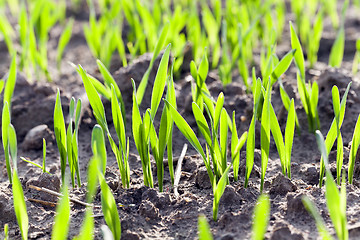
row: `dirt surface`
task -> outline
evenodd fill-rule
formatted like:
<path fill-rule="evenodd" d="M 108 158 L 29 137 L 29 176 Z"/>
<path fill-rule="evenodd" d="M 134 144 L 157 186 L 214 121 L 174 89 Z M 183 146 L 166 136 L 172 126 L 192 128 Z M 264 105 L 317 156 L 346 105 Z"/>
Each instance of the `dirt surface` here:
<path fill-rule="evenodd" d="M 116 160 L 109 146 L 106 179 L 113 192 L 117 203 L 122 205 L 118 208 L 122 229 L 122 239 L 195 239 L 197 235 L 197 222 L 199 214 L 205 214 L 208 220 L 215 239 L 229 240 L 234 239 L 250 239 L 253 208 L 260 193 L 260 126 L 257 126 L 255 163 L 248 188 L 244 188 L 245 160 L 245 149 L 241 150 L 240 180 L 234 183 L 232 175 L 220 202 L 218 222 L 212 221 L 212 209 L 213 193 L 203 162 L 192 147 L 189 148 L 183 162 L 179 189 L 180 197 L 175 197 L 171 184 L 166 160 L 165 166 L 164 192 L 160 193 L 157 188 L 151 189 L 143 185 L 141 163 L 134 142 L 130 143 L 131 188 L 127 189 L 122 188 Z M 88 20 L 86 13 L 70 13 L 76 16 L 72 38 L 66 50 L 60 74 L 56 69 L 55 62 L 56 45 L 63 27 L 57 26 L 51 31 L 49 45 L 50 69 L 54 82 L 48 83 L 41 81 L 31 84 L 19 72 L 12 104 L 12 122 L 17 132 L 19 147 L 19 156 L 24 156 L 39 164 L 42 160 L 42 137 L 47 139 L 47 160 L 46 167 L 53 175 L 42 174 L 40 169 L 20 160 L 18 164 L 19 174 L 23 185 L 29 219 L 29 239 L 50 239 L 55 212 L 55 205 L 36 202 L 40 200 L 56 204 L 57 198 L 51 195 L 39 192 L 28 187 L 33 185 L 59 191 L 60 187 L 60 161 L 53 130 L 53 112 L 57 87 L 61 90 L 64 114 L 68 114 L 68 106 L 71 96 L 82 99 L 84 103 L 81 123 L 79 131 L 79 149 L 82 186 L 70 190 L 70 196 L 85 201 L 87 165 L 92 154 L 90 142 L 92 129 L 96 122 L 88 103 L 81 79 L 67 61 L 82 65 L 89 73 L 101 79 L 96 63 L 87 46 L 81 26 Z M 317 149 L 315 136 L 307 132 L 307 119 L 298 96 L 295 77 L 296 69 L 293 63 L 282 80 L 290 97 L 294 97 L 300 124 L 302 128 L 301 135 L 295 135 L 292 156 L 292 180 L 281 175 L 280 161 L 275 144 L 272 140 L 270 147 L 270 157 L 266 174 L 264 192 L 270 194 L 271 206 L 271 217 L 265 239 L 318 239 L 315 223 L 302 205 L 301 198 L 305 194 L 314 201 L 331 232 L 334 233 L 326 206 L 324 190 L 318 187 L 320 155 Z M 344 59 L 341 70 L 326 67 L 331 46 L 335 37 L 327 20 L 319 52 L 319 61 L 312 70 L 307 71 L 307 79 L 318 81 L 320 90 L 318 107 L 322 134 L 326 134 L 334 116 L 332 108 L 331 89 L 333 85 L 338 85 L 342 96 L 348 83 L 353 82 L 348 98 L 342 132 L 344 143 L 344 169 L 347 169 L 349 147 L 357 117 L 360 112 L 360 89 L 359 74 L 354 76 L 350 73 L 352 61 L 355 51 L 355 42 L 360 36 L 360 20 L 357 8 L 350 8 L 346 20 L 346 45 Z M 245 88 L 237 73 L 234 73 L 234 82 L 223 89 L 216 70 L 212 70 L 206 81 L 213 97 L 223 91 L 225 95 L 225 107 L 229 113 L 235 110 L 240 134 L 248 129 L 252 113 L 252 96 L 245 93 Z M 126 68 L 121 67 L 120 62 L 115 55 L 112 62 L 111 71 L 120 87 L 125 101 L 128 123 L 131 123 L 132 89 L 129 78 L 134 78 L 138 85 L 151 59 L 151 54 L 146 54 L 136 59 Z M 4 224 L 9 224 L 11 239 L 21 239 L 13 207 L 11 187 L 7 178 L 4 155 L 1 147 L 0 155 L 0 238 L 2 238 Z M 360 239 L 360 179 L 359 159 L 356 161 L 354 185 L 347 185 L 347 216 L 351 239 Z M 178 110 L 186 119 L 192 128 L 196 130 L 196 124 L 191 111 L 190 72 L 183 72 L 175 84 L 177 96 Z M 70 238 L 78 234 L 85 212 L 85 207 L 72 202 L 71 211 Z M 272 95 L 272 103 L 280 120 L 280 125 L 283 131 L 286 119 L 280 98 L 279 87 L 275 84 Z M 100 194 L 98 190 L 95 200 L 95 239 L 102 239 L 100 229 L 105 222 L 101 214 Z M 186 141 L 179 131 L 175 128 L 173 137 L 175 165 Z M 4 42 L 0 43 L 0 76 L 5 76 L 10 63 Z M 289 33 L 286 26 L 283 39 L 278 46 L 278 53 L 280 57 L 290 49 Z M 157 64 L 155 64 L 141 109 L 144 110 L 150 106 L 150 94 Z M 336 144 L 329 156 L 333 173 L 336 175 Z M 105 109 L 111 130 L 113 131 L 110 105 L 108 101 L 104 100 Z M 131 138 L 131 124 L 127 124 L 126 134 Z M 153 161 L 153 173 L 157 172 Z"/>

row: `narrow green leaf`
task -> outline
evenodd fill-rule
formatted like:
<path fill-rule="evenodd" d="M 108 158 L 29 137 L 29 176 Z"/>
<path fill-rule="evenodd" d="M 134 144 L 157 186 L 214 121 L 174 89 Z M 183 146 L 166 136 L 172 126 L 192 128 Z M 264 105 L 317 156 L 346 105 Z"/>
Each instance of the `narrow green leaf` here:
<path fill-rule="evenodd" d="M 55 104 L 54 115 L 54 127 L 57 145 L 59 150 L 60 155 L 61 169 L 62 182 L 64 183 L 65 179 L 65 172 L 67 157 L 67 149 L 66 134 L 64 118 L 61 104 L 60 93 L 59 88 L 57 91 L 57 95 Z"/>
<path fill-rule="evenodd" d="M 9 147 L 12 161 L 14 170 L 18 171 L 17 170 L 17 139 L 15 129 L 13 125 L 11 124 L 9 124 L 8 127 L 8 131 Z"/>
<path fill-rule="evenodd" d="M 286 124 L 285 133 L 285 156 L 287 169 L 288 177 L 291 178 L 291 155 L 293 143 L 294 134 L 295 126 L 295 118 L 296 116 L 294 103 L 294 99 L 291 100 L 291 101 Z"/>
<path fill-rule="evenodd" d="M 203 114 L 198 105 L 194 102 L 192 104 L 192 108 L 195 119 L 198 127 L 206 142 L 209 146 L 211 149 L 212 147 L 212 139 L 210 131 L 210 129 Z"/>
<path fill-rule="evenodd" d="M 15 86 L 16 82 L 17 74 L 16 55 L 14 55 L 11 62 L 9 71 L 5 86 L 4 93 L 4 102 L 8 102 L 10 111 L 11 109 L 11 101 Z"/>
<path fill-rule="evenodd" d="M 82 225 L 80 231 L 79 235 L 74 238 L 73 240 L 93 240 L 94 238 L 94 222 L 93 211 L 91 207 L 86 208 L 85 217 Z"/>
<path fill-rule="evenodd" d="M 340 67 L 342 62 L 343 58 L 345 43 L 345 31 L 343 26 L 340 28 L 334 43 L 331 49 L 331 50 L 329 58 L 329 65 L 333 67 Z"/>
<path fill-rule="evenodd" d="M 269 83 L 265 94 L 263 107 L 262 111 L 261 122 L 261 134 L 260 138 L 261 144 L 261 180 L 260 191 L 264 190 L 263 189 L 264 180 L 268 161 L 269 156 L 270 140 L 270 131 L 271 127 L 270 123 L 271 109 L 271 87 Z"/>
<path fill-rule="evenodd" d="M 316 225 L 319 233 L 323 240 L 333 240 L 333 239 L 328 231 L 324 222 L 321 216 L 320 215 L 318 210 L 307 196 L 304 196 L 302 199 L 303 204 L 308 212 L 310 213 L 315 220 Z"/>
<path fill-rule="evenodd" d="M 213 203 L 213 220 L 216 221 L 217 221 L 218 209 L 219 203 L 222 196 L 225 190 L 226 185 L 228 180 L 228 173 L 231 167 L 231 163 L 225 170 L 218 183 L 216 184 L 215 182 L 213 185 L 214 196 Z"/>
<path fill-rule="evenodd" d="M 28 218 L 27 210 L 24 196 L 22 186 L 17 173 L 17 172 L 16 168 L 13 173 L 13 182 L 12 187 L 14 203 L 14 208 L 16 216 L 17 221 L 20 228 L 21 235 L 23 240 L 27 240 L 28 238 L 28 229 L 29 225 Z"/>
<path fill-rule="evenodd" d="M 94 156 L 96 156 L 99 160 L 99 170 L 104 174 L 105 174 L 107 162 L 107 156 L 105 144 L 105 137 L 103 131 L 103 130 L 99 124 L 95 125 L 92 131 L 91 141 L 91 145 Z"/>
<path fill-rule="evenodd" d="M 137 95 L 136 97 L 139 105 L 141 104 L 145 91 L 148 81 L 154 62 L 158 55 L 159 55 L 160 51 L 165 43 L 170 25 L 168 21 L 164 26 L 161 33 L 157 43 L 154 50 L 153 55 L 148 68 L 144 75 L 143 76 L 138 89 Z"/>
<path fill-rule="evenodd" d="M 167 72 L 169 59 L 171 44 L 169 44 L 166 49 L 164 53 L 160 62 L 159 66 L 155 79 L 152 93 L 151 104 L 151 115 L 154 120 L 159 105 L 162 97 L 165 86 L 167 76 Z"/>
<path fill-rule="evenodd" d="M 62 57 L 67 44 L 69 43 L 72 33 L 72 31 L 74 20 L 75 19 L 71 18 L 70 19 L 65 27 L 64 31 L 63 32 L 60 37 L 57 50 L 57 59 L 56 57 L 57 65 L 58 69 L 60 69 Z"/>
<path fill-rule="evenodd" d="M 52 234 L 51 239 L 54 240 L 63 240 L 67 239 L 68 232 L 70 221 L 70 205 L 68 191 L 67 185 L 63 186 L 63 195 L 59 201 L 59 203 L 56 209 L 56 214 L 52 231 Z"/>
<path fill-rule="evenodd" d="M 354 183 L 353 182 L 353 179 L 354 169 L 356 157 L 360 143 L 360 114 L 359 114 L 354 130 L 353 134 L 351 147 L 350 150 L 349 161 L 348 166 L 349 164 L 348 173 L 348 179 L 350 184 Z"/>
<path fill-rule="evenodd" d="M 291 45 L 293 49 L 296 49 L 296 51 L 294 54 L 295 62 L 299 70 L 301 77 L 301 79 L 305 79 L 305 64 L 304 57 L 301 45 L 299 39 L 293 26 L 291 20 L 289 23 L 290 27 L 291 37 Z"/>
<path fill-rule="evenodd" d="M 104 177 L 102 174 L 98 175 L 101 188 L 101 199 L 102 209 L 104 216 L 105 221 L 109 227 L 112 233 L 115 240 L 120 240 L 121 236 L 121 225 L 118 212 L 116 203 L 113 195 L 109 186 L 108 186 Z"/>
<path fill-rule="evenodd" d="M 263 240 L 265 235 L 270 217 L 270 201 L 269 196 L 263 194 L 261 195 L 260 195 L 257 201 L 256 205 L 254 209 L 254 216 L 252 228 L 252 233 L 253 231 L 252 238 L 254 240 Z"/>
<path fill-rule="evenodd" d="M 198 234 L 199 240 L 211 240 L 213 239 L 210 228 L 205 216 L 204 215 L 200 215 L 198 219 L 198 226 L 199 236 Z"/>

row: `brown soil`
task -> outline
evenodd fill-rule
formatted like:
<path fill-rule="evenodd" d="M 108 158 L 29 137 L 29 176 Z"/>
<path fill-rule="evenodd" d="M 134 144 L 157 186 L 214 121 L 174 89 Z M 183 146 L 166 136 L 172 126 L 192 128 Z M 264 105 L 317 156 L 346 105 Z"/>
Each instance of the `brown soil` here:
<path fill-rule="evenodd" d="M 166 160 L 165 165 L 164 193 L 160 193 L 157 188 L 151 189 L 143 186 L 141 163 L 134 142 L 130 143 L 131 188 L 127 189 L 122 188 L 117 165 L 115 158 L 108 145 L 108 166 L 106 172 L 106 179 L 113 192 L 117 203 L 122 204 L 118 209 L 122 227 L 122 239 L 195 239 L 197 235 L 197 221 L 199 214 L 205 214 L 208 220 L 215 239 L 250 239 L 253 207 L 259 195 L 260 173 L 259 127 L 256 141 L 255 164 L 248 188 L 244 188 L 245 158 L 245 148 L 241 153 L 241 179 L 235 183 L 232 177 L 220 202 L 218 222 L 212 221 L 212 205 L 213 195 L 203 162 L 191 146 L 183 162 L 178 199 L 174 194 L 171 185 Z M 87 15 L 69 12 L 78 16 L 75 21 L 72 39 L 65 52 L 61 73 L 57 72 L 54 62 L 57 41 L 62 30 L 62 26 L 56 26 L 51 33 L 49 45 L 50 69 L 54 82 L 48 83 L 40 81 L 30 85 L 19 72 L 12 104 L 12 122 L 17 131 L 19 146 L 19 156 L 27 157 L 39 164 L 42 160 L 41 141 L 44 136 L 47 141 L 47 168 L 53 175 L 41 174 L 41 170 L 19 159 L 19 174 L 23 185 L 29 219 L 29 239 L 50 239 L 55 211 L 55 207 L 34 202 L 30 199 L 42 200 L 56 203 L 57 199 L 52 196 L 29 188 L 29 184 L 60 191 L 60 161 L 53 131 L 53 112 L 57 87 L 61 89 L 64 114 L 68 112 L 68 105 L 70 97 L 82 98 L 84 108 L 79 134 L 80 169 L 83 186 L 70 190 L 70 196 L 85 200 L 87 166 L 92 153 L 90 143 L 92 128 L 96 123 L 86 99 L 86 95 L 80 78 L 67 61 L 82 65 L 89 73 L 101 79 L 96 63 L 89 50 L 83 35 L 82 26 L 88 20 Z M 290 96 L 296 98 L 297 111 L 302 129 L 300 136 L 295 135 L 292 157 L 292 180 L 281 176 L 281 169 L 275 143 L 271 142 L 270 148 L 271 152 L 265 182 L 265 192 L 269 193 L 271 201 L 271 217 L 265 239 L 317 239 L 318 235 L 314 221 L 302 206 L 301 197 L 307 195 L 315 202 L 328 227 L 334 232 L 326 206 L 324 190 L 318 187 L 320 153 L 317 149 L 315 136 L 307 132 L 307 119 L 298 96 L 295 77 L 296 69 L 293 64 L 282 80 Z M 345 147 L 344 169 L 347 169 L 349 146 L 356 120 L 360 111 L 360 96 L 359 73 L 356 77 L 350 74 L 356 39 L 360 38 L 359 9 L 351 8 L 348 13 L 346 28 L 346 48 L 342 69 L 333 69 L 326 67 L 331 46 L 335 37 L 328 22 L 325 28 L 324 37 L 320 43 L 319 60 L 314 69 L 307 72 L 309 80 L 318 80 L 320 89 L 318 106 L 321 124 L 321 131 L 325 135 L 334 117 L 331 98 L 331 86 L 337 85 L 342 95 L 348 82 L 354 81 L 348 98 L 342 132 Z M 240 133 L 247 130 L 252 112 L 252 97 L 248 94 L 238 76 L 234 72 L 234 81 L 224 89 L 219 79 L 217 70 L 209 72 L 207 83 L 213 96 L 217 96 L 222 90 L 225 95 L 225 106 L 229 113 L 235 110 Z M 120 62 L 115 55 L 112 63 L 111 70 L 122 92 L 127 110 L 127 122 L 131 123 L 132 89 L 129 78 L 134 78 L 137 85 L 146 69 L 152 54 L 146 54 L 136 59 L 126 68 L 121 67 Z M 5 224 L 9 224 L 11 239 L 21 239 L 13 207 L 11 187 L 7 179 L 3 150 L 0 149 L 0 238 Z M 360 202 L 359 159 L 355 171 L 355 184 L 347 186 L 347 216 L 351 239 L 360 239 Z M 176 82 L 178 109 L 194 130 L 197 125 L 192 117 L 189 72 L 183 72 Z M 80 204 L 72 204 L 69 239 L 78 234 L 86 209 Z M 100 229 L 105 222 L 101 214 L 99 191 L 95 198 L 95 239 L 102 239 Z M 5 75 L 10 63 L 4 42 L 0 43 L 0 76 Z M 174 136 L 175 165 L 186 140 L 175 127 Z M 277 114 L 283 112 L 278 85 L 274 86 L 272 97 L 272 102 Z M 282 42 L 278 45 L 278 53 L 280 57 L 290 49 L 289 33 L 286 28 Z M 142 106 L 143 110 L 150 105 L 150 97 L 156 64 Z M 329 156 L 333 173 L 336 169 L 335 159 L 336 148 L 333 149 Z M 104 100 L 109 125 L 112 127 L 109 102 Z M 280 124 L 284 129 L 286 113 L 280 117 Z M 127 136 L 131 137 L 131 124 L 128 123 Z M 240 123 L 240 116 L 244 116 L 246 120 Z M 157 172 L 153 163 L 153 173 Z M 33 129 L 42 124 L 47 125 Z"/>

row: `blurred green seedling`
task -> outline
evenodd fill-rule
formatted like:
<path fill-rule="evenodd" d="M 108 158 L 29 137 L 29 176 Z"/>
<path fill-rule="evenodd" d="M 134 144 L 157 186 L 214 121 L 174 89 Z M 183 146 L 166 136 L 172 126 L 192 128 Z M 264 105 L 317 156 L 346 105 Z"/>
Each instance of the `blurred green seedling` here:
<path fill-rule="evenodd" d="M 352 82 L 350 82 L 347 86 L 346 90 L 341 100 L 340 105 L 339 104 L 339 96 L 338 91 L 336 86 L 333 91 L 333 98 L 335 98 L 334 107 L 335 112 L 335 117 L 331 125 L 326 137 L 325 144 L 327 153 L 329 153 L 333 146 L 339 134 L 339 138 L 341 138 L 340 135 L 340 129 L 344 119 L 346 104 L 347 96 L 351 86 Z M 337 174 L 338 176 L 340 171 L 341 172 L 340 166 L 339 166 L 342 161 L 343 157 L 343 155 L 342 157 L 343 152 L 341 149 L 341 145 L 342 139 L 338 140 L 339 141 L 340 141 L 338 148 L 337 155 Z M 323 158 L 321 158 L 320 163 L 320 173 L 319 186 L 322 187 L 324 174 L 325 174 L 325 164 Z M 340 177 L 338 180 L 339 181 Z"/>
<path fill-rule="evenodd" d="M 57 55 L 56 59 L 58 71 L 59 69 L 60 71 L 61 63 L 64 51 L 71 38 L 74 20 L 72 17 L 68 22 L 61 36 L 60 37 L 57 50 Z"/>
<path fill-rule="evenodd" d="M 266 233 L 270 217 L 270 201 L 269 196 L 263 194 L 261 195 L 260 195 L 257 201 L 254 209 L 254 213 L 252 227 L 252 239 L 255 240 L 263 240 L 264 238 L 265 233 Z"/>
<path fill-rule="evenodd" d="M 311 85 L 311 81 L 306 85 L 305 74 L 305 62 L 303 53 L 301 45 L 297 35 L 291 22 L 290 23 L 291 41 L 291 45 L 293 49 L 297 49 L 294 55 L 295 62 L 298 69 L 297 78 L 297 82 L 300 99 L 304 108 L 308 121 L 308 125 L 309 131 L 313 133 L 320 128 L 320 122 L 317 108 L 319 91 L 317 82 L 315 80 Z"/>
<path fill-rule="evenodd" d="M 68 188 L 65 183 L 62 188 L 62 196 L 59 201 L 56 209 L 56 213 L 52 230 L 51 239 L 54 240 L 63 240 L 67 239 L 68 232 L 70 224 L 70 204 L 69 197 Z"/>
<path fill-rule="evenodd" d="M 212 240 L 213 238 L 212 234 L 211 233 L 210 227 L 205 216 L 204 215 L 200 215 L 198 218 L 198 234 L 199 240 Z"/>
<path fill-rule="evenodd" d="M 352 67 L 352 71 L 354 75 L 358 72 L 360 63 L 360 40 L 359 38 L 356 42 L 356 52 L 354 58 Z"/>

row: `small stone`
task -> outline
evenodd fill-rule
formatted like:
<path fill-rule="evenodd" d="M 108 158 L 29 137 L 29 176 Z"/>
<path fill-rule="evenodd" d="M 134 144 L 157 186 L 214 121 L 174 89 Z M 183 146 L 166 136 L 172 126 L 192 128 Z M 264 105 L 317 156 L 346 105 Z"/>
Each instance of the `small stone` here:
<path fill-rule="evenodd" d="M 22 146 L 24 150 L 41 150 L 43 146 L 43 140 L 42 140 L 44 137 L 47 143 L 52 142 L 53 142 L 55 138 L 53 132 L 49 129 L 47 125 L 43 124 L 35 127 L 29 130 L 25 137 L 24 142 L 23 140 Z"/>

